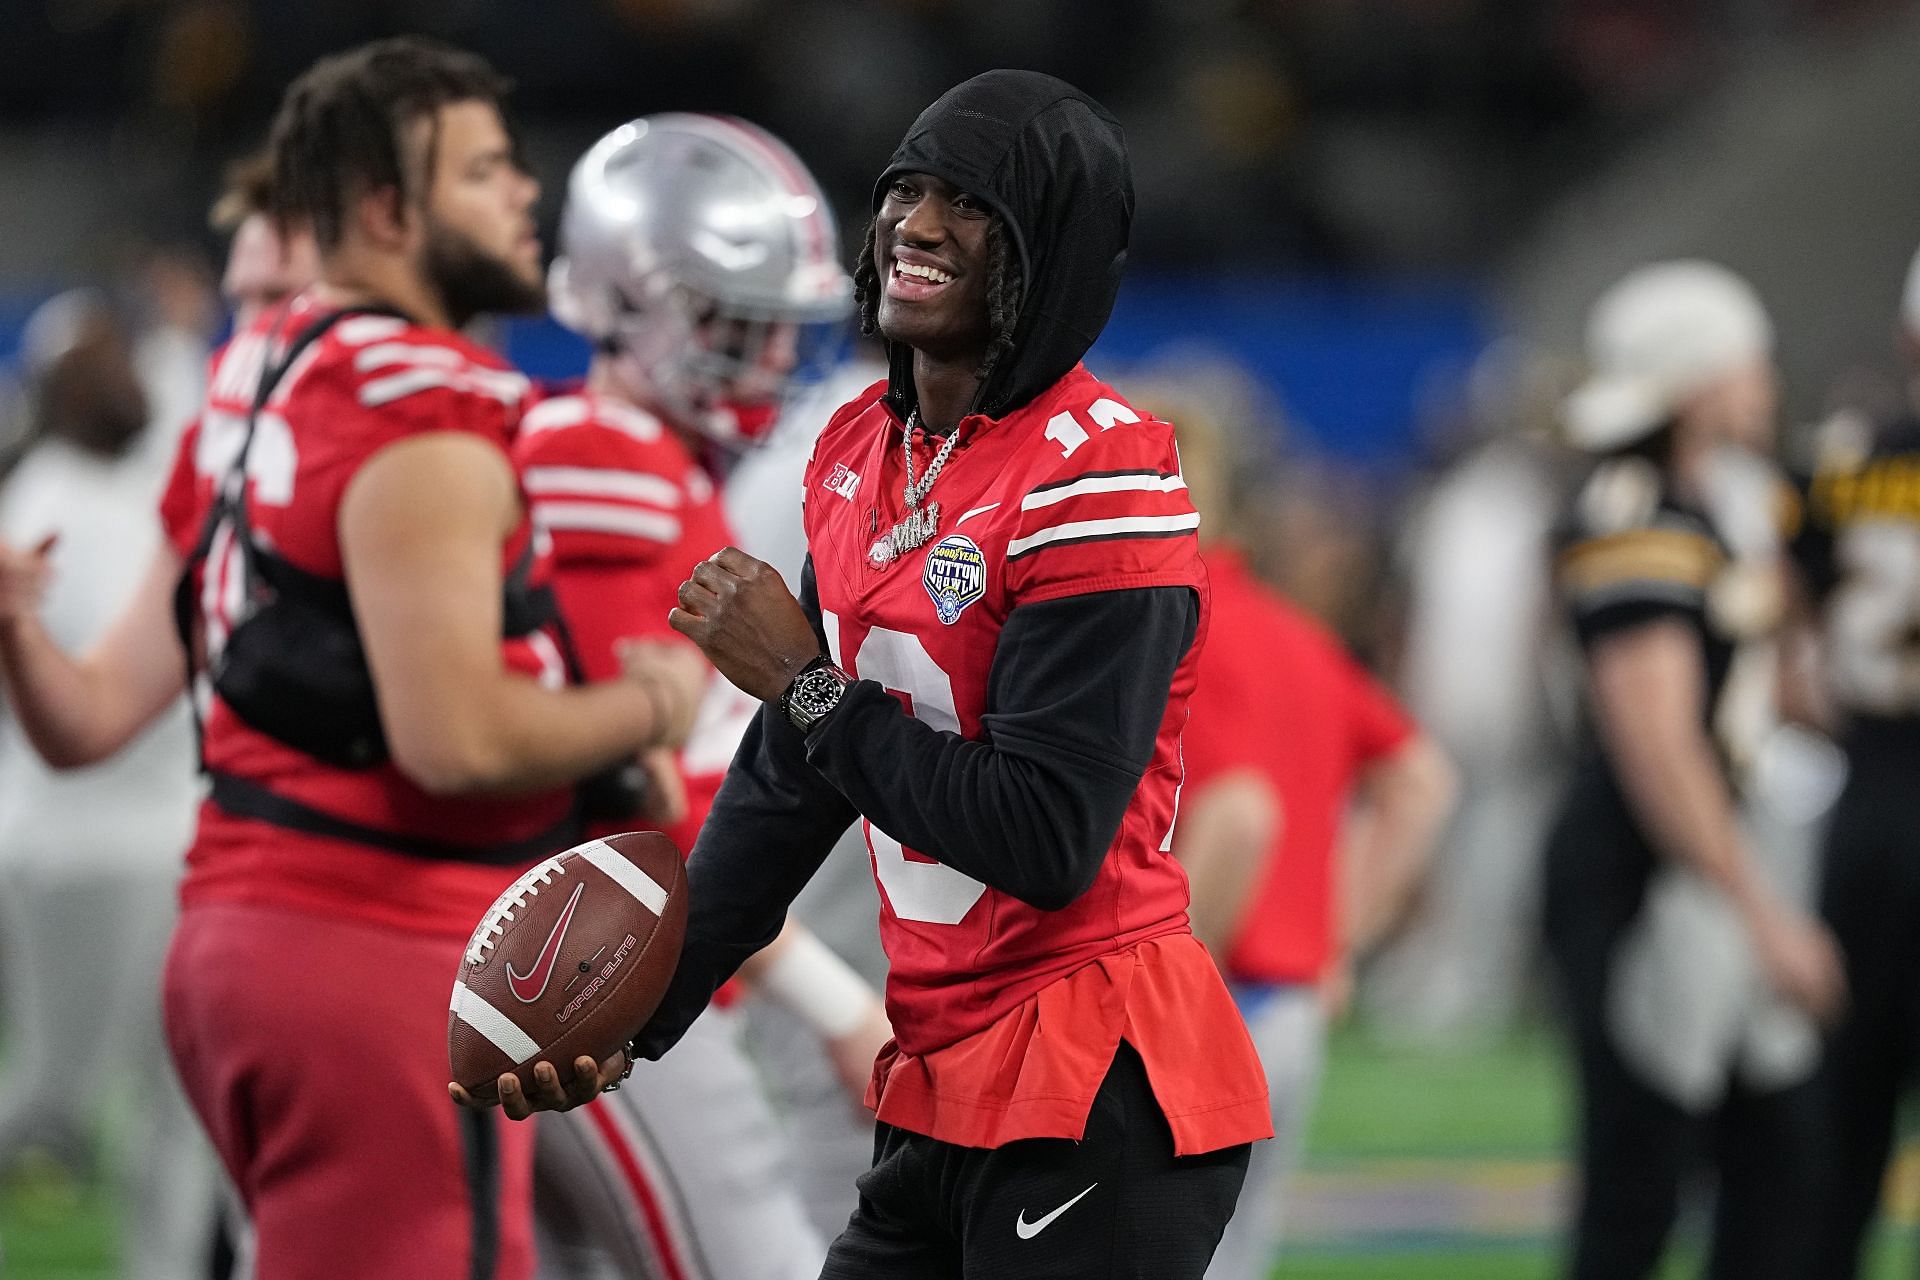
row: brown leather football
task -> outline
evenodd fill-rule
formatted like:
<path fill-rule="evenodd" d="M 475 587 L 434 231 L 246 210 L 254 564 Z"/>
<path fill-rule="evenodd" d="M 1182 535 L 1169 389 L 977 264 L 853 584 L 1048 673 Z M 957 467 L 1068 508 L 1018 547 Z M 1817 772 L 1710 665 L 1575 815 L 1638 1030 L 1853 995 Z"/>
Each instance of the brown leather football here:
<path fill-rule="evenodd" d="M 656 1010 L 676 966 L 687 920 L 686 882 L 680 850 L 663 834 L 643 831 L 592 840 L 548 858 L 524 874 L 497 899 L 471 937 L 453 987 L 447 1046 L 453 1079 L 479 1100 L 496 1100 L 498 1076 L 513 1070 L 529 1086 L 536 1061 L 549 1061 L 563 1082 L 572 1079 L 574 1059 L 586 1054 L 601 1062 L 623 1046 Z"/>

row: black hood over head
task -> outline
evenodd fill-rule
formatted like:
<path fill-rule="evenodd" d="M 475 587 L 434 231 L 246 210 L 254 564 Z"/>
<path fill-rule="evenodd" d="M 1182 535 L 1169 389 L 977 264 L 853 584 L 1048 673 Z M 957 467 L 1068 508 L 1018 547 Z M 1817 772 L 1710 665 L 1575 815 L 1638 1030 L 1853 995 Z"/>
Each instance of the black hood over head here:
<path fill-rule="evenodd" d="M 1032 400 L 1074 367 L 1101 332 L 1111 313 L 1126 259 L 1134 196 L 1124 137 L 1116 119 L 1095 100 L 1056 77 L 1030 71 L 1001 69 L 983 73 L 949 90 L 923 112 L 908 131 L 875 186 L 873 205 L 877 211 L 895 175 L 912 172 L 930 174 L 982 200 L 999 216 L 1017 249 L 1024 286 L 1011 352 L 999 360 L 977 394 L 972 410 L 996 419 Z M 911 349 L 889 342 L 889 403 L 903 419 L 916 406 Z"/>

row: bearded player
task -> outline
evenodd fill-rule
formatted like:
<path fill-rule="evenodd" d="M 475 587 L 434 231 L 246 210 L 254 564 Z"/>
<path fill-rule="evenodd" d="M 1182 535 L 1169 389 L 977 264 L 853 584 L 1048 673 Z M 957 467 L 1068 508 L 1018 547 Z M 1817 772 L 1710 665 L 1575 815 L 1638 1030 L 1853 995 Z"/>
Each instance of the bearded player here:
<path fill-rule="evenodd" d="M 1181 772 L 1179 737 L 1206 620 L 1206 586 L 1170 427 L 1138 412 L 1078 363 L 1111 312 L 1133 207 L 1129 166 L 1117 122 L 1091 98 L 1044 74 L 996 70 L 952 89 L 917 119 L 875 186 L 875 217 L 855 275 L 862 322 L 886 338 L 891 376 L 842 409 L 823 432 L 806 478 L 808 565 L 797 601 L 770 568 L 730 548 L 700 565 L 672 617 L 733 683 L 762 701 L 690 862 L 691 926 L 674 983 L 632 1050 L 646 1059 L 668 1052 L 726 976 L 778 934 L 788 904 L 851 818 L 863 817 L 882 897 L 894 1044 L 879 1057 L 869 1094 L 879 1119 L 874 1162 L 823 1277 L 1200 1277 L 1233 1210 L 1253 1141 L 1271 1136 L 1263 1076 L 1245 1030 L 1210 959 L 1188 929 L 1186 880 L 1169 853 Z M 501 1086 L 510 1115 L 572 1105 L 620 1073 L 619 1054 L 529 1091 Z"/>
<path fill-rule="evenodd" d="M 572 171 L 549 292 L 553 311 L 597 348 L 582 391 L 546 400 L 526 414 L 514 453 L 537 525 L 552 538 L 555 592 L 590 679 L 618 675 L 623 645 L 646 636 L 687 644 L 666 625 L 679 585 L 702 559 L 732 541 L 718 490 L 729 462 L 770 426 L 809 351 L 827 352 L 851 307 L 851 281 L 837 263 L 837 228 L 812 176 L 782 142 L 742 120 L 662 114 L 622 125 L 589 150 Z M 642 1068 L 626 1090 L 540 1127 L 535 1181 L 543 1274 L 797 1280 L 817 1276 L 827 1244 L 806 1215 L 783 1134 L 743 1044 L 743 1022 L 730 985 L 693 1025 L 672 1058 Z M 890 1035 L 877 993 L 796 924 L 742 969 L 743 976 L 792 1009 L 818 1036 L 858 1100 L 876 1052 Z M 684 812 L 666 831 L 689 849 L 757 703 L 714 675 L 674 778 L 656 778 L 684 795 Z"/>
<path fill-rule="evenodd" d="M 178 643 L 164 594 L 144 594 L 95 656 L 75 664 L 27 617 L 7 626 L 0 649 L 11 700 L 43 755 L 75 764 L 181 692 L 193 659 L 209 674 L 203 760 L 212 784 L 191 851 L 163 989 L 174 1064 L 254 1223 L 259 1278 L 530 1276 L 531 1136 L 452 1113 L 442 1092 L 447 989 L 472 923 L 525 866 L 577 837 L 579 807 L 572 783 L 645 749 L 680 742 L 691 723 L 699 671 L 667 650 L 636 651 L 626 677 L 579 689 L 566 685 L 565 636 L 553 623 L 544 562 L 507 452 L 526 382 L 456 331 L 477 314 L 536 306 L 541 297 L 534 183 L 520 168 L 500 110 L 505 83 L 478 57 L 406 38 L 324 59 L 290 87 L 273 129 L 272 208 L 282 226 L 310 228 L 321 254 L 319 284 L 242 331 L 214 362 L 204 417 L 186 444 L 163 508 L 193 645 Z M 369 1064 L 396 1083 L 369 1089 Z"/>

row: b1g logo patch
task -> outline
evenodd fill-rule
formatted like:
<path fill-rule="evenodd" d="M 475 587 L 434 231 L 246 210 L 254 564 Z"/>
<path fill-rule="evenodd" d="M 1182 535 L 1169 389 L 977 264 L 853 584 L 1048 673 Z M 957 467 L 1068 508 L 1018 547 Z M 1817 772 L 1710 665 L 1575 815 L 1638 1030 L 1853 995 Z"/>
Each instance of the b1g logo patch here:
<path fill-rule="evenodd" d="M 956 534 L 944 538 L 928 551 L 923 574 L 923 583 L 934 604 L 939 621 L 947 625 L 955 623 L 966 608 L 984 597 L 986 586 L 985 558 L 979 547 L 968 537 Z"/>

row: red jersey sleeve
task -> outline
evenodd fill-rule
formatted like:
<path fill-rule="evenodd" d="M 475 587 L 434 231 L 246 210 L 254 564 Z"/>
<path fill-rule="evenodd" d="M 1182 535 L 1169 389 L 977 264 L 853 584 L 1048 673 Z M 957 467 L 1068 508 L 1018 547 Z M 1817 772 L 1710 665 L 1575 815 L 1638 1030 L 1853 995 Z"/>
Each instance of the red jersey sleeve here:
<path fill-rule="evenodd" d="M 639 415 L 633 424 L 609 422 L 604 405 L 594 411 L 581 396 L 546 402 L 529 412 L 514 450 L 514 460 L 537 525 L 551 535 L 556 563 L 636 567 L 656 565 L 681 543 L 689 497 L 664 455 L 671 452 L 659 423 Z"/>
<path fill-rule="evenodd" d="M 474 433 L 506 450 L 515 433 L 530 386 L 525 376 L 490 363 L 491 355 L 470 344 L 436 343 L 410 333 L 372 341 L 351 351 L 350 382 L 354 399 L 368 424 L 378 423 L 379 434 L 392 440 L 441 430 Z M 357 323 L 352 317 L 339 325 L 342 332 Z M 365 317 L 360 319 L 384 324 L 386 317 Z M 292 369 L 283 382 L 294 382 Z"/>
<path fill-rule="evenodd" d="M 1022 497 L 1007 552 L 1007 583 L 1014 606 L 1091 592 L 1170 585 L 1202 586 L 1204 581 L 1195 534 L 1201 518 L 1191 503 L 1180 469 L 1171 426 L 1106 399 L 1098 402 L 1121 411 L 1111 427 L 1069 441 L 1056 465 Z"/>
<path fill-rule="evenodd" d="M 159 514 L 165 539 L 183 559 L 191 554 L 197 544 L 206 510 L 201 500 L 202 490 L 195 459 L 201 424 L 196 420 L 182 433 L 159 504 Z"/>
<path fill-rule="evenodd" d="M 1345 677 L 1345 702 L 1349 712 L 1356 762 L 1364 764 L 1395 752 L 1416 733 L 1417 726 L 1395 697 L 1369 672 L 1343 650 L 1338 657 Z"/>

